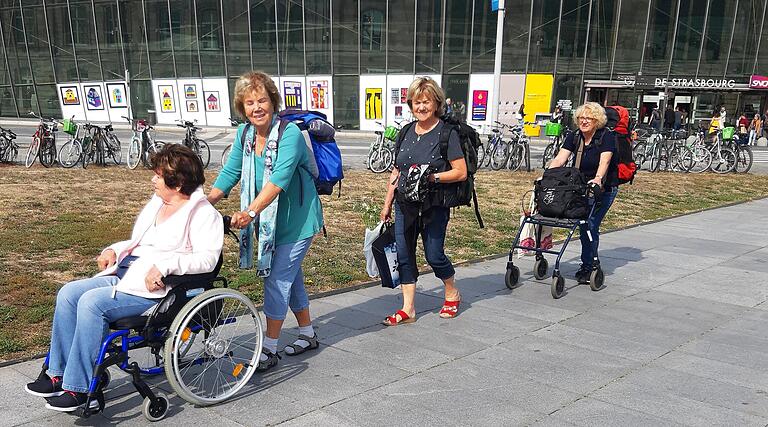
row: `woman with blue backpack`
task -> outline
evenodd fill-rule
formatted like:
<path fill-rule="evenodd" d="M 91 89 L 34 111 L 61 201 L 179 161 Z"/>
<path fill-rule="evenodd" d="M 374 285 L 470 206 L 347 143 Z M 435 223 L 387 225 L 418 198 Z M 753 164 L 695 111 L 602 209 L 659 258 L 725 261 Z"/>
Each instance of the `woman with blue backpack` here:
<path fill-rule="evenodd" d="M 231 154 L 216 180 L 208 198 L 213 205 L 224 198 L 239 181 L 241 189 L 240 199 L 241 211 L 232 215 L 232 227 L 241 229 L 240 268 L 256 268 L 258 276 L 264 279 L 264 313 L 267 320 L 265 337 L 257 371 L 265 371 L 276 366 L 279 358 L 277 347 L 283 323 L 289 307 L 293 312 L 299 325 L 299 337 L 284 348 L 284 353 L 290 357 L 318 347 L 319 343 L 311 322 L 308 297 L 305 289 L 302 264 L 314 237 L 323 227 L 322 209 L 312 174 L 313 157 L 299 129 L 295 124 L 280 120 L 277 113 L 281 106 L 281 97 L 271 77 L 265 73 L 254 71 L 243 75 L 236 81 L 234 99 L 235 110 L 248 121 L 239 127 Z"/>

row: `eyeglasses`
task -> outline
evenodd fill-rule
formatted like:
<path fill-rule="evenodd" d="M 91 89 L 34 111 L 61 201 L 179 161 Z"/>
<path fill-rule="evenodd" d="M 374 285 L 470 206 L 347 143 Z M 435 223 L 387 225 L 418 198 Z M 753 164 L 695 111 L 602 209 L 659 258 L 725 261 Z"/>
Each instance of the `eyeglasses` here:
<path fill-rule="evenodd" d="M 596 119 L 591 117 L 579 117 L 578 120 L 582 122 L 589 122 L 596 121 Z"/>

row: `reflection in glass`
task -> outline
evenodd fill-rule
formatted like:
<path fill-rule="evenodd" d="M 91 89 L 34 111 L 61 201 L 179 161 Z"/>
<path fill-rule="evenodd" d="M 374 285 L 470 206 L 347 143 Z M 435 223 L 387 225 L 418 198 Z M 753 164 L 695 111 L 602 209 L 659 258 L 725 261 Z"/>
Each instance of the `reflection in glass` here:
<path fill-rule="evenodd" d="M 733 29 L 734 19 L 735 2 L 713 2 L 710 6 L 700 67 L 699 68 L 699 76 L 708 77 L 722 77 L 725 71 L 725 67 L 730 47 L 731 34 Z"/>
<path fill-rule="evenodd" d="M 504 42 L 502 62 L 502 72 L 507 73 L 521 73 L 525 71 L 529 31 L 529 20 L 531 12 L 531 0 L 507 0 L 505 3 L 507 9 L 516 15 L 505 23 L 504 30 Z"/>
<path fill-rule="evenodd" d="M 563 11 L 561 23 L 559 54 L 557 62 L 557 73 L 576 73 L 581 74 L 584 66 L 584 54 L 587 37 L 587 25 L 590 13 L 590 4 L 589 0 L 563 0 Z"/>
<path fill-rule="evenodd" d="M 125 2 L 119 2 L 122 34 L 122 40 L 126 61 L 126 67 L 130 74 L 130 79 L 150 78 L 147 51 L 147 44 L 145 39 L 143 9 L 140 4 L 138 5 Z"/>
<path fill-rule="evenodd" d="M 589 42 L 587 52 L 587 59 L 585 73 L 606 75 L 610 72 L 610 68 L 613 52 L 614 35 L 616 30 L 616 19 L 618 12 L 619 0 L 594 1 L 589 34 Z"/>
<path fill-rule="evenodd" d="M 740 0 L 738 13 L 736 14 L 735 31 L 729 59 L 727 72 L 729 76 L 733 76 L 741 74 L 751 75 L 757 52 L 757 45 L 761 30 L 764 2 L 759 0 Z M 763 65 L 763 69 L 768 68 Z"/>
<path fill-rule="evenodd" d="M 117 9 L 116 2 L 109 0 L 100 0 L 94 2 L 95 6 L 96 27 L 104 77 L 105 80 L 123 80 L 125 68 L 121 51 Z"/>
<path fill-rule="evenodd" d="M 173 51 L 176 63 L 176 72 L 178 78 L 189 77 L 200 77 L 200 69 L 198 47 L 198 38 L 196 29 L 194 0 L 170 0 L 171 24 L 173 47 Z"/>
<path fill-rule="evenodd" d="M 304 64 L 303 16 L 301 1 L 293 0 L 278 2 L 278 33 L 279 37 L 278 42 L 280 62 L 279 70 L 282 75 L 296 75 L 305 73 Z"/>
<path fill-rule="evenodd" d="M 415 0 L 390 0 L 389 5 L 388 60 L 388 73 L 400 73 L 411 74 L 414 70 L 414 40 Z"/>
<path fill-rule="evenodd" d="M 529 72 L 540 72 L 551 73 L 554 66 L 556 51 L 560 4 L 560 0 L 533 0 L 534 4 L 531 32 L 532 32 L 531 39 L 529 65 Z"/>
<path fill-rule="evenodd" d="M 152 77 L 156 79 L 163 78 L 175 78 L 173 47 L 171 41 L 171 30 L 167 5 L 166 0 L 145 0 L 146 22 L 146 29 L 149 53 L 151 59 Z"/>
<path fill-rule="evenodd" d="M 27 52 L 24 38 L 23 23 L 18 1 L 12 1 L 9 5 L 0 9 L 0 16 L 5 44 L 5 49 L 11 73 L 11 79 L 14 84 L 32 84 L 32 78 L 27 57 Z"/>
<path fill-rule="evenodd" d="M 441 40 L 442 35 L 441 20 L 441 2 L 435 1 L 418 1 L 417 6 L 416 45 L 416 60 L 415 69 L 416 73 L 440 73 Z"/>
<path fill-rule="evenodd" d="M 359 129 L 359 76 L 333 76 L 333 90 L 334 124 L 342 126 L 345 129 Z"/>
<path fill-rule="evenodd" d="M 333 24 L 333 70 L 334 74 L 357 74 L 359 71 L 359 62 L 358 50 L 359 46 L 358 25 L 358 0 L 332 0 Z"/>
<path fill-rule="evenodd" d="M 130 83 L 131 106 L 134 116 L 140 118 L 146 118 L 147 110 L 154 108 L 153 94 L 151 84 L 151 80 L 140 79 L 132 79 Z"/>
<path fill-rule="evenodd" d="M 226 42 L 228 72 L 230 76 L 238 76 L 247 71 L 251 70 L 250 45 L 248 38 L 248 0 L 229 0 L 223 10 L 224 18 L 224 35 Z"/>
<path fill-rule="evenodd" d="M 495 49 L 497 18 L 497 12 L 492 12 L 487 2 L 483 0 L 475 0 L 474 23 L 472 42 L 472 73 L 493 72 L 495 59 Z"/>
<path fill-rule="evenodd" d="M 469 73 L 469 63 L 472 40 L 472 21 L 468 18 L 472 16 L 473 3 L 462 0 L 447 0 L 446 5 L 446 30 L 445 34 L 444 73 Z"/>
<path fill-rule="evenodd" d="M 329 74 L 331 71 L 331 43 L 330 0 L 304 0 L 304 10 L 306 49 L 306 62 L 307 74 L 311 75 L 315 74 Z"/>
<path fill-rule="evenodd" d="M 360 15 L 360 42 L 362 73 L 385 73 L 386 19 L 386 2 L 375 0 L 361 0 L 360 6 L 361 10 Z"/>
<path fill-rule="evenodd" d="M 634 74 L 639 70 L 643 45 L 648 6 L 648 0 L 622 0 L 621 5 L 621 10 L 618 28 L 620 29 L 617 36 L 614 66 L 614 76 L 617 74 Z"/>
<path fill-rule="evenodd" d="M 253 58 L 254 68 L 272 74 L 277 74 L 278 69 L 277 64 L 277 45 L 274 2 L 262 0 L 251 0 L 250 18 L 251 22 L 251 40 L 253 52 Z"/>
<path fill-rule="evenodd" d="M 647 41 L 643 66 L 643 73 L 652 76 L 666 76 L 670 64 L 672 47 L 672 39 L 674 31 L 677 0 L 652 0 Z"/>
<path fill-rule="evenodd" d="M 70 13 L 77 63 L 81 81 L 95 81 L 102 80 L 101 65 L 99 61 L 99 57 L 98 46 L 96 42 L 92 8 L 90 0 L 70 0 Z"/>
<path fill-rule="evenodd" d="M 0 89 L 0 116 L 5 117 L 18 117 L 17 111 L 12 92 L 12 88 L 9 86 L 2 86 Z"/>
<path fill-rule="evenodd" d="M 697 67 L 703 33 L 705 14 L 706 8 L 702 7 L 700 0 L 681 0 L 679 17 L 677 27 L 677 33 L 671 72 L 672 76 L 680 76 L 691 77 Z"/>
<path fill-rule="evenodd" d="M 37 98 L 40 101 L 39 110 L 40 115 L 47 117 L 61 117 L 62 113 L 58 98 L 56 86 L 55 84 L 45 85 L 41 85 L 37 84 Z"/>
<path fill-rule="evenodd" d="M 200 61 L 203 77 L 220 77 L 224 76 L 224 46 L 221 22 L 221 14 L 218 0 L 197 0 L 198 41 L 200 52 Z"/>
<path fill-rule="evenodd" d="M 42 12 L 42 4 L 41 0 L 24 0 L 24 9 L 22 9 L 30 59 L 36 84 L 55 82 L 54 74 L 51 62 L 50 48 L 46 28 L 45 16 Z"/>

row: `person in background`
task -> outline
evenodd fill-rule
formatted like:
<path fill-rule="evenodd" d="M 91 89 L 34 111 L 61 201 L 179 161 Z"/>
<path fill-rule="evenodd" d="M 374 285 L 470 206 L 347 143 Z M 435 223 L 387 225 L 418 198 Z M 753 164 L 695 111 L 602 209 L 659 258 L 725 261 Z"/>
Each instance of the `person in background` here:
<path fill-rule="evenodd" d="M 453 105 L 451 98 L 446 98 L 446 105 L 445 114 L 450 117 L 452 117 L 453 109 Z"/>
<path fill-rule="evenodd" d="M 563 116 L 562 107 L 559 105 L 557 105 L 554 110 L 554 111 L 551 116 L 550 121 L 550 122 L 555 123 L 560 123 L 561 120 Z"/>
<path fill-rule="evenodd" d="M 660 131 L 662 126 L 662 119 L 661 112 L 658 106 L 654 106 L 654 107 L 651 113 L 650 119 L 650 123 L 651 128 L 656 129 L 654 130 Z"/>
<path fill-rule="evenodd" d="M 675 114 L 673 110 L 671 105 L 668 105 L 665 111 L 664 116 L 664 128 L 667 129 L 672 129 L 674 125 L 675 119 Z"/>
<path fill-rule="evenodd" d="M 753 118 L 749 125 L 749 136 L 748 145 L 756 145 L 757 139 L 761 134 L 763 127 L 763 122 L 761 118 L 760 114 L 756 113 Z"/>
<path fill-rule="evenodd" d="M 684 113 L 682 107 L 678 105 L 674 113 L 675 117 L 673 126 L 674 130 L 678 130 L 681 129 L 683 123 L 683 119 Z"/>
<path fill-rule="evenodd" d="M 739 140 L 743 143 L 747 143 L 749 134 L 748 130 L 750 122 L 746 115 L 742 113 L 739 117 L 737 124 L 737 128 L 738 136 Z"/>

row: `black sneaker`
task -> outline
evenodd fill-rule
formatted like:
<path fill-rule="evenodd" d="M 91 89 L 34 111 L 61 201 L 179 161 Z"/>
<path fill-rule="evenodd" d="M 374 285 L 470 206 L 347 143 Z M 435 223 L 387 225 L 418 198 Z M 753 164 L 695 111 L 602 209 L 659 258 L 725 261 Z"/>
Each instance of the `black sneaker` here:
<path fill-rule="evenodd" d="M 47 375 L 41 375 L 36 381 L 29 383 L 25 386 L 25 390 L 32 395 L 46 398 L 57 397 L 63 394 L 62 385 L 62 377 L 58 376 L 52 378 Z"/>
<path fill-rule="evenodd" d="M 586 268 L 583 266 L 576 272 L 575 277 L 579 284 L 589 284 L 590 280 L 590 277 L 592 270 L 591 268 Z"/>
<path fill-rule="evenodd" d="M 72 412 L 85 404 L 87 397 L 86 393 L 80 393 L 69 391 L 65 391 L 62 395 L 47 399 L 46 408 L 63 412 Z M 90 403 L 90 409 L 94 409 L 98 408 L 98 402 L 96 399 L 92 399 Z"/>
<path fill-rule="evenodd" d="M 259 361 L 259 362 L 255 370 L 257 372 L 264 372 L 269 370 L 278 365 L 278 361 L 281 357 L 277 354 L 272 352 L 266 348 L 262 348 L 262 354 L 266 355 L 267 359 L 263 361 Z"/>

